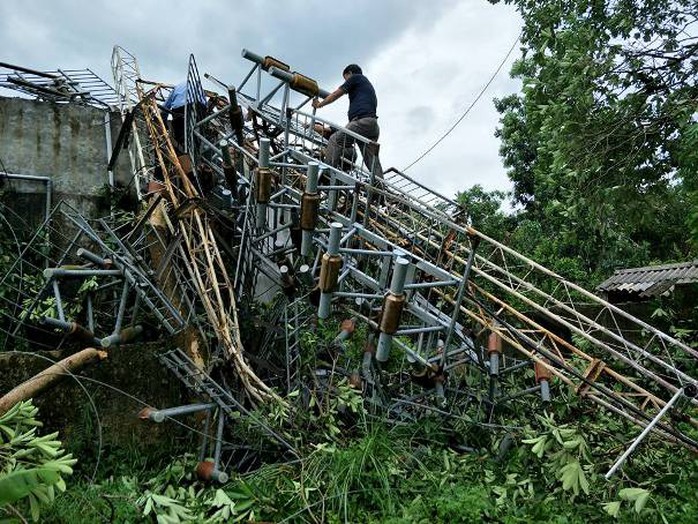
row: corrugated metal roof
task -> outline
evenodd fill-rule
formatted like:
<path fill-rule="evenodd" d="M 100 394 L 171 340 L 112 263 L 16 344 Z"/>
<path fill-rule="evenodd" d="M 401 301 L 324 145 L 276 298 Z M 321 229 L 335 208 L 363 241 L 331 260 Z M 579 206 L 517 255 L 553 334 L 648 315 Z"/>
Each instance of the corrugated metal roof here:
<path fill-rule="evenodd" d="M 668 290 L 674 285 L 698 282 L 698 260 L 688 262 L 617 270 L 611 277 L 598 286 L 597 290 L 604 292 L 619 292 L 636 293 L 643 297 L 655 296 L 660 295 Z"/>

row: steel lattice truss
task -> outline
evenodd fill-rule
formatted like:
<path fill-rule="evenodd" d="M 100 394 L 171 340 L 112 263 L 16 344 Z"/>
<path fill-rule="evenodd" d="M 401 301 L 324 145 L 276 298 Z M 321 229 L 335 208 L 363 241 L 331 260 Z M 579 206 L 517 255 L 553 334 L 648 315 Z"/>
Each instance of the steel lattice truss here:
<path fill-rule="evenodd" d="M 204 92 L 194 57 L 189 62 L 185 143 L 174 146 L 158 105 L 172 87 L 142 81 L 135 57 L 116 46 L 112 62 L 124 123 L 117 150 L 126 142 L 144 211 L 138 223 L 120 236 L 102 220 L 109 242 L 90 230 L 84 218 L 71 220 L 97 249 L 92 264 L 109 257 L 124 276 L 138 267 L 146 288 L 158 294 L 150 314 L 165 310 L 188 326 L 204 315 L 184 352 L 165 357 L 165 363 L 193 389 L 221 407 L 220 420 L 245 403 L 284 402 L 277 393 L 304 387 L 300 339 L 316 322 L 339 312 L 366 326 L 370 334 L 361 362 L 341 362 L 333 371 L 352 377 L 376 412 L 393 419 L 411 418 L 427 411 L 491 421 L 496 406 L 531 393 L 548 399 L 553 378 L 569 386 L 580 396 L 670 440 L 698 450 L 687 429 L 695 425 L 695 362 L 697 351 L 472 228 L 458 204 L 392 168 L 378 177 L 363 166 L 360 157 L 338 169 L 322 162 L 325 141 L 317 126 L 327 125 L 351 133 L 305 109 L 314 96 L 327 94 L 312 80 L 277 59 L 242 50 L 252 69 L 237 86 L 227 85 L 207 74 L 205 78 L 224 91 L 204 116 L 194 103 Z M 244 351 L 237 312 L 260 300 L 269 302 L 270 290 L 277 293 L 266 319 L 270 326 L 284 326 L 266 331 L 253 355 Z M 208 374 L 219 357 L 233 364 L 235 388 L 223 395 Z M 535 369 L 535 379 L 528 390 L 507 392 L 501 386 L 509 375 Z M 397 352 L 405 357 L 404 369 L 388 379 L 384 366 Z M 260 363 L 278 362 L 282 352 L 282 369 L 259 371 Z M 328 370 L 318 370 L 313 380 L 321 384 Z M 55 280 L 49 279 L 37 300 L 45 296 Z M 347 326 L 337 337 L 338 344 L 352 332 Z M 291 446 L 268 429 L 269 434 L 286 448 Z M 122 261 L 119 249 L 136 256 Z M 414 380 L 416 369 L 429 385 Z M 150 261 L 151 273 L 141 269 L 145 260 Z M 120 331 L 112 326 L 104 329 L 110 336 Z M 661 417 L 670 407 L 675 417 Z"/>
<path fill-rule="evenodd" d="M 630 315 L 459 221 L 459 206 L 394 169 L 377 181 L 358 162 L 343 172 L 317 161 L 325 140 L 315 131 L 315 123 L 337 126 L 303 110 L 313 95 L 322 93 L 311 81 L 275 59 L 244 51 L 242 55 L 253 63 L 251 71 L 236 89 L 228 88 L 231 103 L 192 131 L 201 144 L 201 156 L 194 163 L 208 163 L 225 179 L 225 169 L 237 159 L 237 203 L 244 209 L 240 258 L 234 279 L 238 292 L 258 281 L 260 271 L 284 285 L 277 261 L 288 252 L 294 253 L 296 270 L 306 261 L 314 277 L 331 290 L 321 295 L 320 316 L 325 302 L 351 309 L 380 334 L 385 344 L 400 343 L 414 360 L 430 362 L 440 339 L 445 342 L 438 362 L 443 369 L 478 349 L 461 324 L 475 325 L 495 334 L 519 351 L 519 357 L 538 363 L 538 377 L 554 375 L 585 397 L 643 426 L 683 387 L 696 383 L 689 373 L 697 351 Z M 389 335 L 378 320 L 359 310 L 381 309 L 399 258 L 409 261 L 403 293 L 407 298 L 398 329 Z M 343 260 L 334 287 L 322 281 L 323 254 L 331 250 L 331 229 L 341 224 L 336 254 Z M 693 447 L 696 443 L 674 428 L 660 422 L 660 430 Z M 213 119 L 218 122 L 216 141 L 201 131 Z M 551 325 L 564 327 L 574 335 L 570 342 L 549 329 Z M 316 195 L 321 195 L 315 223 L 303 224 L 307 214 L 312 216 Z M 493 368 L 471 358 L 470 364 L 489 374 Z M 292 230 L 300 227 L 303 240 L 294 247 Z M 247 122 L 241 123 L 235 100 L 247 111 Z M 644 335 L 631 342 L 624 333 L 634 331 Z M 321 185 L 314 186 L 317 167 Z"/>
<path fill-rule="evenodd" d="M 39 71 L 16 65 L 0 62 L 0 87 L 16 91 L 45 100 L 94 106 L 103 109 L 110 109 L 118 105 L 120 101 L 119 94 L 106 82 L 89 69 L 58 69 L 54 71 Z"/>

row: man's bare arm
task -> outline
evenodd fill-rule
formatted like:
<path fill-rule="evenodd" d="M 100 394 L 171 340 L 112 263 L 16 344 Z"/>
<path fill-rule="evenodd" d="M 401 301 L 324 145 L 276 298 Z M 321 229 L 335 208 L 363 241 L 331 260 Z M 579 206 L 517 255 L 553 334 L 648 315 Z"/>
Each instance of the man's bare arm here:
<path fill-rule="evenodd" d="M 331 93 L 321 101 L 318 100 L 318 98 L 314 98 L 312 102 L 313 107 L 317 109 L 325 106 L 330 104 L 345 94 L 344 89 L 339 88 Z"/>

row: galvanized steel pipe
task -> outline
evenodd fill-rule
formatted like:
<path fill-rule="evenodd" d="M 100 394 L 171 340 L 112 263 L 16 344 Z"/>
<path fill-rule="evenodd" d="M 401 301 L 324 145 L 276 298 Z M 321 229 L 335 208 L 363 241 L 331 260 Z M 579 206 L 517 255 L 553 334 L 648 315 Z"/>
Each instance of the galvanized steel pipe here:
<path fill-rule="evenodd" d="M 206 410 L 212 410 L 216 405 L 211 403 L 210 404 L 198 403 L 200 404 L 195 404 L 173 407 L 159 410 L 147 408 L 141 412 L 141 417 L 157 423 L 162 423 L 166 418 L 195 413 Z"/>
<path fill-rule="evenodd" d="M 269 168 L 270 158 L 270 139 L 266 138 L 262 138 L 259 144 L 258 161 L 259 163 L 258 168 L 258 172 L 262 170 L 266 170 Z M 265 227 L 266 219 L 267 202 L 257 202 L 256 213 L 256 227 L 259 228 Z M 262 182 L 262 177 L 258 177 L 255 181 L 257 188 L 257 194 L 259 199 L 260 191 L 260 185 Z"/>
<path fill-rule="evenodd" d="M 319 203 L 318 186 L 318 170 L 319 166 L 317 162 L 309 162 L 308 165 L 305 191 L 301 203 L 301 227 L 302 231 L 301 248 L 301 256 L 309 256 L 312 249 L 312 243 L 313 233 L 317 225 Z"/>
<path fill-rule="evenodd" d="M 52 268 L 48 268 L 43 271 L 44 279 L 49 280 L 53 278 L 72 277 L 112 276 L 118 276 L 122 275 L 122 271 L 117 269 L 110 270 L 102 269 L 74 269 Z"/>
<path fill-rule="evenodd" d="M 103 348 L 108 348 L 114 345 L 123 344 L 133 340 L 144 331 L 142 325 L 137 325 L 122 330 L 118 333 L 113 334 L 107 337 L 102 338 L 100 342 Z"/>
<path fill-rule="evenodd" d="M 320 301 L 318 311 L 318 317 L 322 319 L 328 318 L 330 314 L 330 305 L 334 289 L 338 275 L 335 270 L 338 260 L 341 264 L 341 258 L 339 255 L 339 246 L 343 225 L 337 222 L 333 222 L 330 226 L 330 231 L 328 248 L 327 252 L 323 257 L 320 276 L 321 292 Z"/>
<path fill-rule="evenodd" d="M 678 400 L 684 393 L 684 388 L 679 388 L 673 396 L 664 406 L 660 411 L 648 424 L 639 435 L 604 476 L 608 481 L 615 472 L 626 460 L 651 430 Z"/>
<path fill-rule="evenodd" d="M 407 270 L 410 264 L 408 260 L 402 257 L 398 257 L 395 262 L 390 288 L 390 292 L 386 298 L 386 301 L 391 298 L 395 300 L 403 296 L 404 286 Z M 381 323 L 381 333 L 380 333 L 377 346 L 376 359 L 382 363 L 388 360 L 393 334 L 387 331 L 392 331 L 392 321 L 391 328 L 387 330 L 382 318 Z M 394 319 L 396 329 L 399 322 L 399 317 L 401 309 L 396 307 L 396 314 L 398 318 Z M 386 309 L 384 304 L 384 316 Z"/>
<path fill-rule="evenodd" d="M 331 93 L 321 88 L 315 83 L 312 90 L 305 88 L 306 81 L 315 82 L 315 81 L 297 72 L 292 73 L 287 71 L 282 70 L 273 66 L 268 69 L 270 74 L 288 84 L 293 89 L 307 96 L 318 96 L 321 98 L 326 98 Z"/>
<path fill-rule="evenodd" d="M 103 268 L 109 268 L 112 264 L 111 260 L 103 258 L 95 254 L 88 250 L 80 247 L 77 251 L 77 256 L 82 258 L 99 266 Z"/>

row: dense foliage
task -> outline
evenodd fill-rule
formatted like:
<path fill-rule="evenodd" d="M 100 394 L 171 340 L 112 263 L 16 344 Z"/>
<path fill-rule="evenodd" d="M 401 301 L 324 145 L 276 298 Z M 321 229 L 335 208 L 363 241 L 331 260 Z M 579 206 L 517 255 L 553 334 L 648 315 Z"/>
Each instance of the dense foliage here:
<path fill-rule="evenodd" d="M 476 410 L 448 416 L 445 412 L 425 413 L 417 420 L 398 423 L 385 421 L 342 375 L 331 375 L 323 386 L 290 393 L 287 406 L 271 405 L 256 414 L 294 445 L 300 458 L 280 463 L 273 457 L 247 472 L 229 471 L 231 478 L 225 485 L 203 482 L 194 475 L 198 459 L 191 454 L 193 442 L 183 449 L 162 449 L 161 454 L 143 454 L 127 447 L 94 454 L 80 452 L 82 467 L 67 490 L 41 511 L 41 522 L 157 522 L 161 524 L 185 522 L 309 522 L 469 523 L 486 522 L 515 523 L 540 522 L 574 523 L 605 522 L 612 517 L 619 522 L 696 522 L 698 510 L 694 487 L 698 477 L 698 465 L 687 451 L 652 434 L 609 482 L 602 477 L 640 429 L 584 400 L 560 383 L 553 383 L 553 402 L 543 406 L 535 392 L 498 409 L 495 424 L 480 422 Z M 52 467 L 43 454 L 45 446 L 53 446 L 67 473 L 74 460 L 56 447 L 55 434 L 37 440 L 31 427 L 21 431 L 10 423 L 21 410 L 29 409 L 30 420 L 36 425 L 36 410 L 25 404 L 0 421 L 0 430 L 25 444 L 13 444 L 12 455 L 40 459 L 40 467 Z M 308 331 L 300 347 L 310 367 L 331 365 L 336 322 L 320 322 L 316 331 Z M 253 442 L 256 424 L 240 418 L 223 438 L 248 443 Z M 45 492 L 48 504 L 53 497 L 53 476 L 33 476 L 32 493 Z M 0 507 L 0 516 L 16 523 L 30 516 L 29 506 Z M 343 345 L 343 352 L 350 357 L 363 347 L 365 333 L 360 329 Z M 531 380 L 526 373 L 510 377 L 502 386 L 518 392 Z M 92 470 L 95 462 L 99 463 L 96 477 L 83 476 L 82 471 Z M 398 373 L 402 354 L 391 365 Z M 260 448 L 270 448 L 270 441 L 260 440 Z M 0 476 L 0 488 L 9 478 Z"/>
<path fill-rule="evenodd" d="M 619 522 L 695 522 L 698 516 L 694 486 L 698 478 L 698 468 L 685 451 L 652 438 L 610 483 L 602 476 L 637 430 L 597 411 L 580 407 L 563 392 L 558 402 L 521 425 L 486 429 L 489 444 L 465 454 L 449 449 L 450 431 L 440 417 L 426 418 L 419 423 L 392 427 L 379 422 L 361 422 L 362 434 L 340 434 L 309 445 L 301 461 L 267 465 L 246 474 L 235 474 L 226 485 L 205 484 L 195 478 L 196 458 L 188 454 L 163 462 L 159 468 L 144 468 L 141 456 L 108 456 L 103 467 L 111 471 L 95 483 L 84 480 L 70 487 L 42 517 L 44 522 L 155 521 L 159 523 L 194 522 L 310 522 L 470 523 L 487 522 L 514 523 L 543 522 L 572 523 L 605 522 L 612 516 Z M 477 429 L 478 423 L 464 422 L 463 430 Z M 581 422 L 566 423 L 561 420 L 574 420 L 575 414 Z"/>
<path fill-rule="evenodd" d="M 522 81 L 522 92 L 496 101 L 496 107 L 502 115 L 498 136 L 502 139 L 501 153 L 514 187 L 514 201 L 524 209 L 518 218 L 525 237 L 519 239 L 519 247 L 544 264 L 558 269 L 558 260 L 566 260 L 562 267 L 597 281 L 618 266 L 630 267 L 658 261 L 686 260 L 696 252 L 688 231 L 696 231 L 696 152 L 698 92 L 698 4 L 692 0 L 541 0 L 504 0 L 516 6 L 524 21 L 521 43 L 522 56 L 512 68 L 512 76 Z"/>
<path fill-rule="evenodd" d="M 54 499 L 57 492 L 65 491 L 66 487 L 64 476 L 71 475 L 76 460 L 62 448 L 61 442 L 57 440 L 58 432 L 40 436 L 36 429 L 42 425 L 37 416 L 38 410 L 30 400 L 17 403 L 0 417 L 0 513 L 19 514 L 28 510 L 34 521 L 39 519 L 41 506 L 50 504 Z"/>

